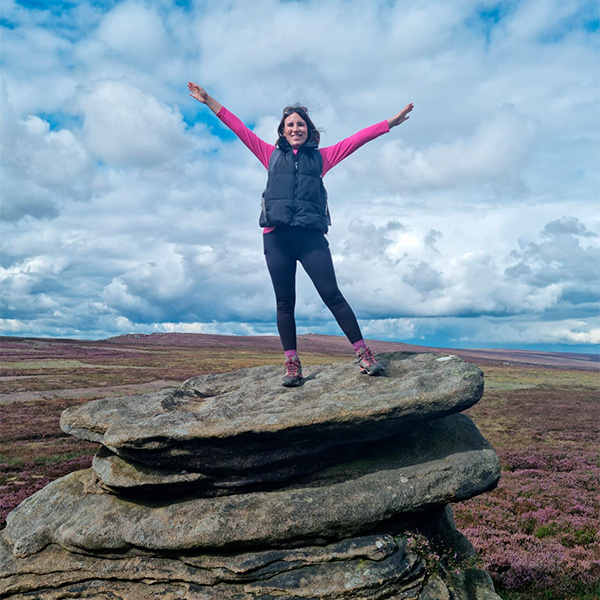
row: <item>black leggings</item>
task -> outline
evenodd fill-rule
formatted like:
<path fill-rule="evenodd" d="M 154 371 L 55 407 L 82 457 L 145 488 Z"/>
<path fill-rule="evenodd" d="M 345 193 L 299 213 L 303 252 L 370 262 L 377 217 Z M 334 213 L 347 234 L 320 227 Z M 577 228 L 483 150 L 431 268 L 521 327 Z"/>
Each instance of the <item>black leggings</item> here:
<path fill-rule="evenodd" d="M 323 232 L 317 230 L 298 227 L 284 226 L 263 235 L 265 257 L 275 292 L 277 307 L 277 325 L 284 351 L 296 349 L 296 327 L 294 319 L 296 266 L 299 260 L 314 284 L 320 296 L 333 315 L 350 342 L 354 343 L 363 338 L 354 313 L 338 288 L 328 243 Z"/>

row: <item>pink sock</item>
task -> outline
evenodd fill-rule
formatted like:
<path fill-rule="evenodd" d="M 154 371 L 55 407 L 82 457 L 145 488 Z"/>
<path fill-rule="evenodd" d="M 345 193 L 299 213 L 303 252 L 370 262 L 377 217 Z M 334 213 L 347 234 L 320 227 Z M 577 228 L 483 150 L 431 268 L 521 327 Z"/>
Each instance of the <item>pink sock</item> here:
<path fill-rule="evenodd" d="M 365 348 L 366 348 L 366 344 L 364 340 L 365 339 L 362 339 L 355 342 L 352 344 L 355 351 L 357 352 L 362 349 Z"/>
<path fill-rule="evenodd" d="M 288 350 L 284 351 L 285 357 L 288 358 L 295 356 L 298 354 L 296 349 L 291 349 L 293 350 Z"/>

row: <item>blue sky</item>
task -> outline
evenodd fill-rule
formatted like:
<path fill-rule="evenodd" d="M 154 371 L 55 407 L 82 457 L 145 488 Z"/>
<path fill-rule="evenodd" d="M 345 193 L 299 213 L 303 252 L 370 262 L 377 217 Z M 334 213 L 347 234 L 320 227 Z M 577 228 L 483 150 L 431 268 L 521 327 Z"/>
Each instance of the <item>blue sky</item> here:
<path fill-rule="evenodd" d="M 323 134 L 322 145 L 330 145 L 368 125 L 392 116 L 409 101 L 416 105 L 411 120 L 364 147 L 326 175 L 333 225 L 328 236 L 340 286 L 356 312 L 366 337 L 449 347 L 509 347 L 591 352 L 599 350 L 600 190 L 599 47 L 597 2 L 548 0 L 495 2 L 437 0 L 406 2 L 342 0 L 295 2 L 272 0 L 212 2 L 138 1 L 43 2 L 2 0 L 2 187 L 0 284 L 2 297 L 0 328 L 3 335 L 102 338 L 123 333 L 176 331 L 233 334 L 275 334 L 273 294 L 264 261 L 258 211 L 266 174 L 262 166 L 207 109 L 187 96 L 186 81 L 195 80 L 269 142 L 273 142 L 281 107 L 297 101 L 307 105 Z M 303 272 L 299 271 L 297 317 L 300 333 L 341 334 Z"/>

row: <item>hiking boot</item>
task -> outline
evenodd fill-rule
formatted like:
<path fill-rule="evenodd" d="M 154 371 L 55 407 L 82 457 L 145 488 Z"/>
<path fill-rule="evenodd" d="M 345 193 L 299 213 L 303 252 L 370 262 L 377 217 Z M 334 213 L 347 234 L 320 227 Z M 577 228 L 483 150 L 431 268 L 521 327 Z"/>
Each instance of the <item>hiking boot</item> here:
<path fill-rule="evenodd" d="M 286 373 L 282 380 L 282 385 L 286 387 L 295 387 L 300 385 L 302 380 L 302 370 L 299 357 L 297 355 L 289 357 L 285 360 Z"/>
<path fill-rule="evenodd" d="M 361 349 L 356 353 L 357 355 L 359 367 L 362 373 L 369 375 L 374 375 L 379 372 L 385 371 L 383 365 L 376 360 L 371 350 L 367 347 Z"/>

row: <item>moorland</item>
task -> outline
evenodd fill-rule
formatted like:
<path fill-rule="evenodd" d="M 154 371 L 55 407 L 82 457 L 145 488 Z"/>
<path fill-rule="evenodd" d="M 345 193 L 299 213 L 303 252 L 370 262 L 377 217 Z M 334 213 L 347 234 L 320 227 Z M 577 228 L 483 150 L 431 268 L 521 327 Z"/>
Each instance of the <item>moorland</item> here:
<path fill-rule="evenodd" d="M 480 566 L 491 574 L 499 594 L 506 600 L 592 600 L 600 597 L 600 536 L 597 525 L 600 514 L 600 456 L 598 449 L 600 385 L 598 356 L 505 350 L 445 350 L 476 364 L 485 372 L 486 387 L 483 399 L 467 412 L 499 454 L 503 475 L 496 490 L 453 507 L 457 524 L 478 550 Z M 243 337 L 194 334 L 133 335 L 95 341 L 1 337 L 0 342 L 0 528 L 4 527 L 7 514 L 23 500 L 58 477 L 89 466 L 97 446 L 68 436 L 59 429 L 59 417 L 65 408 L 99 398 L 132 394 L 174 386 L 191 376 L 282 362 L 277 337 Z M 337 361 L 350 361 L 345 340 L 334 336 L 309 335 L 300 339 L 304 366 Z M 371 341 L 370 346 L 377 352 L 400 350 L 422 352 L 432 349 L 398 343 Z"/>

